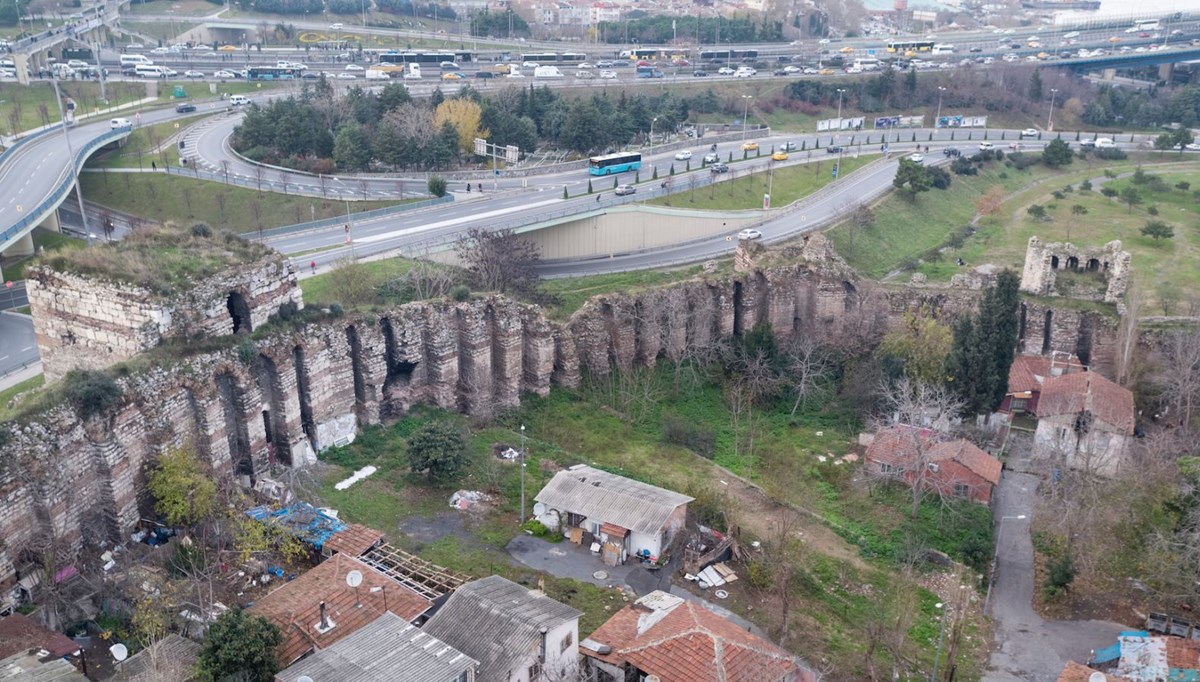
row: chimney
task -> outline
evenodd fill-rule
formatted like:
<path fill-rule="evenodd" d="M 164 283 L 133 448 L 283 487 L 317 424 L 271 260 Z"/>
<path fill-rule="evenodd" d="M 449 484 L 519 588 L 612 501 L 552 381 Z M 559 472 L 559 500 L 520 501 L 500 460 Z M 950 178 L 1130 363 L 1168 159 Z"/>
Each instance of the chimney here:
<path fill-rule="evenodd" d="M 319 605 L 320 609 L 320 629 L 326 630 L 330 627 L 329 624 L 326 611 L 326 603 L 322 600 Z"/>
<path fill-rule="evenodd" d="M 547 646 L 547 639 L 548 627 L 542 626 L 539 630 L 541 637 L 541 643 L 540 660 L 544 663 L 546 662 Z"/>

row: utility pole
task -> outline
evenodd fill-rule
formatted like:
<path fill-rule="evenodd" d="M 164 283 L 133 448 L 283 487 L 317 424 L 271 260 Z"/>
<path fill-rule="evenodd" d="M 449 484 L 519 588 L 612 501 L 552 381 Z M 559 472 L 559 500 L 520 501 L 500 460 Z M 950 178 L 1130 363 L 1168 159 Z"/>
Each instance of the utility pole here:
<path fill-rule="evenodd" d="M 523 423 L 520 427 L 521 443 L 519 464 L 520 468 L 520 522 L 522 526 L 525 521 L 525 427 Z"/>
<path fill-rule="evenodd" d="M 1057 92 L 1057 88 L 1053 88 L 1049 91 L 1051 91 L 1052 95 L 1049 112 L 1047 127 L 1047 132 L 1053 132 L 1053 114 L 1054 110 L 1055 98 Z"/>
<path fill-rule="evenodd" d="M 940 113 L 942 106 L 942 96 L 946 88 L 943 86 L 938 86 L 939 96 L 937 111 L 935 117 L 934 126 L 935 130 L 938 126 L 938 122 L 940 119 Z"/>
<path fill-rule="evenodd" d="M 754 97 L 751 95 L 741 95 L 742 99 L 745 100 L 744 105 L 744 113 L 742 121 L 743 134 L 742 137 L 743 143 L 746 138 L 748 111 L 749 101 Z"/>
<path fill-rule="evenodd" d="M 82 189 L 80 185 L 75 162 L 75 155 L 69 134 L 69 129 L 66 116 L 64 114 L 62 103 L 62 98 L 59 88 L 58 77 L 51 78 L 55 94 L 55 99 L 60 115 L 60 120 L 69 155 L 69 167 L 77 198 L 83 228 L 87 238 L 89 247 L 93 242 L 93 236 L 89 226 L 82 196 Z"/>

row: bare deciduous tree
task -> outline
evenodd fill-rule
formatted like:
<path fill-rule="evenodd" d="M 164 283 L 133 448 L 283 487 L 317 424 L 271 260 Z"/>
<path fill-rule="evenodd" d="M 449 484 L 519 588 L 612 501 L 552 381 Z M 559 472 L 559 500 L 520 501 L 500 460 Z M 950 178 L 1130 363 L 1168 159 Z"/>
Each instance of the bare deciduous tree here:
<path fill-rule="evenodd" d="M 491 231 L 480 228 L 472 228 L 456 242 L 456 253 L 465 266 L 474 283 L 479 289 L 504 293 L 511 291 L 530 292 L 538 280 L 536 268 L 540 256 L 538 247 L 532 242 L 519 236 L 510 229 Z"/>
<path fill-rule="evenodd" d="M 369 273 L 361 265 L 347 257 L 335 261 L 330 272 L 331 288 L 338 300 L 346 307 L 356 307 L 369 303 L 372 297 L 373 288 Z"/>
<path fill-rule="evenodd" d="M 1166 336 L 1162 344 L 1163 370 L 1160 381 L 1166 409 L 1166 422 L 1179 427 L 1191 429 L 1200 397 L 1200 334 L 1195 329 L 1186 331 L 1177 331 Z"/>
<path fill-rule="evenodd" d="M 829 379 L 836 367 L 829 349 L 820 344 L 814 337 L 805 335 L 794 338 L 784 347 L 784 360 L 786 364 L 786 380 L 790 389 L 796 396 L 790 413 L 793 417 L 801 404 L 819 393 L 825 381 Z"/>

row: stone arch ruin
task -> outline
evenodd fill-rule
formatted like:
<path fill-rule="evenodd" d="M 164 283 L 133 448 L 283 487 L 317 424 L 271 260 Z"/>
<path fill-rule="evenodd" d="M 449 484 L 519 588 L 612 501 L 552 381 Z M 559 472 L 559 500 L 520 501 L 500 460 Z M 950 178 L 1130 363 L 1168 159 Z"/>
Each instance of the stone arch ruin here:
<path fill-rule="evenodd" d="M 1071 297 L 1121 304 L 1127 287 L 1131 260 L 1130 254 L 1123 250 L 1120 240 L 1114 240 L 1099 248 L 1081 248 L 1069 243 L 1043 243 L 1036 235 L 1029 239 L 1020 285 L 1021 291 L 1039 296 L 1061 296 L 1056 285 L 1059 272 L 1072 272 L 1091 273 L 1103 278 L 1103 287 L 1098 280 L 1094 294 L 1077 290 L 1071 291 Z"/>

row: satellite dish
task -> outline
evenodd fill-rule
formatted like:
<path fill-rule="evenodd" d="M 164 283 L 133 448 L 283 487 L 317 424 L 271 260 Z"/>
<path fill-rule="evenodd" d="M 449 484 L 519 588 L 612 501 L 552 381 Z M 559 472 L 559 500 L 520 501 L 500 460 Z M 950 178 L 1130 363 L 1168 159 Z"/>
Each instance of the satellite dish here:
<path fill-rule="evenodd" d="M 110 652 L 115 660 L 118 662 L 124 661 L 128 656 L 128 650 L 125 644 L 118 643 L 110 646 Z"/>
<path fill-rule="evenodd" d="M 1088 682 L 1106 682 L 1107 677 L 1104 673 L 1100 672 L 1094 672 L 1089 675 Z"/>
<path fill-rule="evenodd" d="M 362 584 L 363 576 L 361 572 L 357 570 L 350 570 L 346 576 L 346 581 L 347 585 L 353 588 L 357 588 Z"/>

